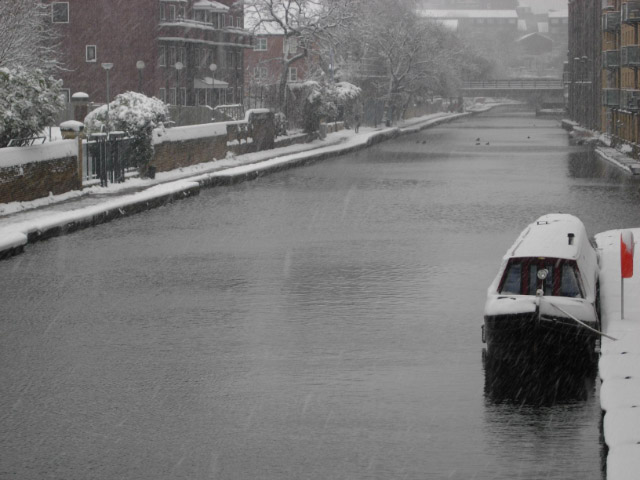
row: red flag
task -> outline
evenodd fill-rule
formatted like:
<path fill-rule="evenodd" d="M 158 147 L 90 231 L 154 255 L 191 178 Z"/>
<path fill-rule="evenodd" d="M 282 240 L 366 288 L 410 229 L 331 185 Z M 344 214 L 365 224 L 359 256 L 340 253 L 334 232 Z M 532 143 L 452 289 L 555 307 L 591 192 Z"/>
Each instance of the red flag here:
<path fill-rule="evenodd" d="M 634 246 L 634 239 L 633 235 L 631 231 L 623 231 L 621 234 L 621 272 L 622 278 L 631 278 L 633 275 L 633 268 Z"/>

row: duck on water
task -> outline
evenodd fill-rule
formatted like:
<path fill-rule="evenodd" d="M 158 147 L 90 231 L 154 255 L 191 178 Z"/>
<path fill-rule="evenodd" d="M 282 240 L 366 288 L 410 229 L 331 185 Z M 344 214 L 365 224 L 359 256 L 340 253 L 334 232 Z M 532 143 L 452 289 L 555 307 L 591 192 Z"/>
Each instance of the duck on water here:
<path fill-rule="evenodd" d="M 484 313 L 483 339 L 487 344 L 487 353 L 493 358 L 524 358 L 532 355 L 571 354 L 593 358 L 595 341 L 599 337 L 598 278 L 599 271 L 597 252 L 591 244 L 581 221 L 574 216 L 566 214 L 549 214 L 541 217 L 525 229 L 504 257 L 499 272 L 489 288 Z"/>

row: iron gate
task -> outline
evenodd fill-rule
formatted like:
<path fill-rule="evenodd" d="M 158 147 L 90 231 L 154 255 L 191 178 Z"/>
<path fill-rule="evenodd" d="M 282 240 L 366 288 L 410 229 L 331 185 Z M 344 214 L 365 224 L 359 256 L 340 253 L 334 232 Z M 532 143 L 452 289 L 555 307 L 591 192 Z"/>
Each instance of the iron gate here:
<path fill-rule="evenodd" d="M 99 182 L 101 186 L 106 186 L 110 183 L 120 183 L 125 181 L 127 172 L 135 170 L 138 166 L 135 157 L 133 159 L 132 138 L 128 137 L 122 132 L 112 132 L 108 133 L 98 133 L 90 135 L 88 140 L 83 143 L 83 183 L 95 183 Z"/>

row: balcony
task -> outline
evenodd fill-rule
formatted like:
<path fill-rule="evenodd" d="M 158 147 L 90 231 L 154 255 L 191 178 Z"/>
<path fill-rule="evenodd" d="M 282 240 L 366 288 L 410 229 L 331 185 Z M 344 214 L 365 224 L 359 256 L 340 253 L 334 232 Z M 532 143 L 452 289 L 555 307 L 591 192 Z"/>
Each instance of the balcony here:
<path fill-rule="evenodd" d="M 606 107 L 613 107 L 617 108 L 620 104 L 619 99 L 620 101 L 620 90 L 616 89 L 602 89 L 602 105 Z"/>
<path fill-rule="evenodd" d="M 640 1 L 630 1 L 622 4 L 622 21 L 628 23 L 635 23 L 640 22 Z"/>
<path fill-rule="evenodd" d="M 633 111 L 638 111 L 640 108 L 639 101 L 640 103 L 640 90 L 620 90 L 620 108 L 623 109 Z"/>
<path fill-rule="evenodd" d="M 640 68 L 640 45 L 629 45 L 622 47 L 621 53 L 621 66 L 625 67 L 636 68 Z"/>
<path fill-rule="evenodd" d="M 614 12 L 607 12 L 602 15 L 602 30 L 607 32 L 611 32 L 615 31 L 619 28 L 621 16 L 619 11 Z"/>
<path fill-rule="evenodd" d="M 602 59 L 603 63 L 602 65 L 604 69 L 614 69 L 620 67 L 620 50 L 610 50 L 602 52 Z"/>

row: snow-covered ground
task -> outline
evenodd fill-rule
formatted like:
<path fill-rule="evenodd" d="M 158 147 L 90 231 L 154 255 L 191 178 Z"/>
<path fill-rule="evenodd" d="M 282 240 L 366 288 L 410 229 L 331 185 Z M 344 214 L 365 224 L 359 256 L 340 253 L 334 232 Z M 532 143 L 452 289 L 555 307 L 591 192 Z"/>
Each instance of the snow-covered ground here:
<path fill-rule="evenodd" d="M 620 245 L 621 229 L 598 234 L 595 238 L 600 252 L 601 315 L 604 332 L 617 340 L 602 338 L 601 354 L 599 370 L 602 381 L 601 394 L 601 405 L 604 412 L 604 431 L 605 441 L 609 449 L 607 461 L 607 480 L 635 480 L 639 478 L 640 473 L 640 265 L 639 254 L 634 260 L 634 277 L 624 280 L 624 315 L 622 315 L 621 292 L 621 274 Z M 640 228 L 631 230 L 635 239 L 640 239 Z"/>

